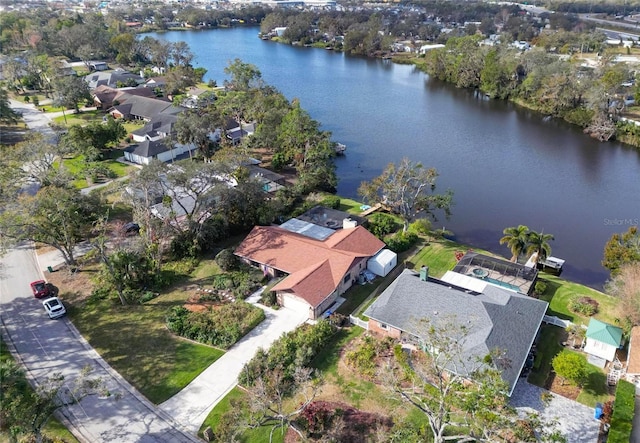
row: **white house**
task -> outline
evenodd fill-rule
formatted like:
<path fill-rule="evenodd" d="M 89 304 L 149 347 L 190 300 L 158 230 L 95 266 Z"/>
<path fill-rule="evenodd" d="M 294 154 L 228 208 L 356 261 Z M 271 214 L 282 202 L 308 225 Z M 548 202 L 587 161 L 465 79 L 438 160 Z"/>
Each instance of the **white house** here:
<path fill-rule="evenodd" d="M 613 361 L 615 358 L 616 350 L 622 345 L 623 332 L 621 328 L 608 324 L 592 318 L 589 323 L 586 335 L 586 344 L 584 350 L 587 354 L 595 356 L 608 361 Z"/>

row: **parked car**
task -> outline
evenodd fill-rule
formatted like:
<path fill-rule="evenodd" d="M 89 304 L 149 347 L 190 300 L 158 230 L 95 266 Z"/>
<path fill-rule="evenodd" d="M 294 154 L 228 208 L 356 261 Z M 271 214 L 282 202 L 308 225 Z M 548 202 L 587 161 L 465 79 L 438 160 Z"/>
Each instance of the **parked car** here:
<path fill-rule="evenodd" d="M 48 283 L 43 280 L 38 280 L 30 283 L 31 288 L 35 298 L 51 297 L 55 295 L 51 284 Z"/>
<path fill-rule="evenodd" d="M 50 297 L 42 302 L 45 310 L 50 318 L 55 319 L 61 317 L 66 314 L 66 310 L 61 300 L 56 297 Z"/>

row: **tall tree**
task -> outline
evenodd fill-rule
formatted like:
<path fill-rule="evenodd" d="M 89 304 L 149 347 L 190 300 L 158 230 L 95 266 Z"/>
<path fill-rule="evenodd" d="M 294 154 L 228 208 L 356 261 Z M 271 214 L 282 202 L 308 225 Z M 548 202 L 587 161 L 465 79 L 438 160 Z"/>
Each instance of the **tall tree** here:
<path fill-rule="evenodd" d="M 616 275 L 624 264 L 636 263 L 640 262 L 640 232 L 636 226 L 631 226 L 626 232 L 613 234 L 609 241 L 605 244 L 604 257 L 602 261 L 602 265 L 611 271 L 612 275 Z"/>
<path fill-rule="evenodd" d="M 79 112 L 79 103 L 90 100 L 91 96 L 88 84 L 81 77 L 69 76 L 64 76 L 56 79 L 53 86 L 54 88 L 54 105 L 63 107 L 68 109 L 70 108 L 74 109 L 76 113 Z"/>
<path fill-rule="evenodd" d="M 617 311 L 621 319 L 628 319 L 628 324 L 635 325 L 640 324 L 640 262 L 622 264 L 609 282 L 605 286 L 606 292 L 619 300 Z"/>
<path fill-rule="evenodd" d="M 550 241 L 554 240 L 554 236 L 552 234 L 538 233 L 534 231 L 530 231 L 527 237 L 527 246 L 526 250 L 527 254 L 531 255 L 537 252 L 536 261 L 543 260 L 551 254 L 551 247 L 549 243 Z"/>
<path fill-rule="evenodd" d="M 223 69 L 225 73 L 231 76 L 230 80 L 225 80 L 225 86 L 231 89 L 238 90 L 247 90 L 251 88 L 260 88 L 262 85 L 262 74 L 255 65 L 242 62 L 240 59 L 237 58 Z"/>
<path fill-rule="evenodd" d="M 518 427 L 517 417 L 508 405 L 507 387 L 500 375 L 500 366 L 507 363 L 500 361 L 500 350 L 494 350 L 481 361 L 467 361 L 464 357 L 464 347 L 470 338 L 471 333 L 464 325 L 460 325 L 453 319 L 443 319 L 439 322 L 432 324 L 428 322 L 421 323 L 421 344 L 426 353 L 414 353 L 407 368 L 394 361 L 385 371 L 385 385 L 397 396 L 417 408 L 427 421 L 435 443 L 441 443 L 453 439 L 451 433 L 456 432 L 456 441 L 497 441 L 497 437 L 505 429 Z"/>
<path fill-rule="evenodd" d="M 176 139 L 179 143 L 187 145 L 192 144 L 198 148 L 203 156 L 208 159 L 212 157 L 215 151 L 215 145 L 210 136 L 221 123 L 221 117 L 213 107 L 210 107 L 205 110 L 188 110 L 179 114 L 178 119 L 175 125 Z"/>
<path fill-rule="evenodd" d="M 72 188 L 49 186 L 39 190 L 35 197 L 23 194 L 0 214 L 0 227 L 5 237 L 17 242 L 27 240 L 42 243 L 53 247 L 60 252 L 66 264 L 71 265 L 77 265 L 74 250 L 78 243 L 88 238 L 94 223 L 97 219 L 101 209 L 101 204 L 97 198 L 81 194 L 79 190 Z"/>
<path fill-rule="evenodd" d="M 449 217 L 452 204 L 453 192 L 449 190 L 443 194 L 434 194 L 438 174 L 435 168 L 426 168 L 420 163 L 415 163 L 405 158 L 397 165 L 391 163 L 387 166 L 381 175 L 368 182 L 363 182 L 357 191 L 369 204 L 381 203 L 400 216 L 404 223 L 404 232 L 408 230 L 408 225 L 416 218 L 422 215 L 436 219 L 435 210 L 441 210 Z"/>
<path fill-rule="evenodd" d="M 8 95 L 7 91 L 3 88 L 0 88 L 0 124 L 13 124 L 17 122 L 20 116 L 10 107 Z"/>
<path fill-rule="evenodd" d="M 512 254 L 511 262 L 516 262 L 525 250 L 527 246 L 528 236 L 530 231 L 528 227 L 524 225 L 519 225 L 516 227 L 508 227 L 503 230 L 504 235 L 499 241 L 500 244 L 506 244 Z"/>

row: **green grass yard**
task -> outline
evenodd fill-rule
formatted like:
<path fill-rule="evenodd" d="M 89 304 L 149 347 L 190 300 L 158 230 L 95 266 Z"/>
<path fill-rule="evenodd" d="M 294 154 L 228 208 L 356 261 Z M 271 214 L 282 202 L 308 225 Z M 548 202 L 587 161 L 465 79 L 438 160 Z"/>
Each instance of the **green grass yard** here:
<path fill-rule="evenodd" d="M 121 306 L 114 298 L 79 301 L 73 294 L 62 294 L 66 301 L 71 301 L 70 316 L 74 324 L 88 341 L 108 363 L 151 401 L 158 404 L 166 400 L 179 391 L 224 353 L 224 351 L 178 338 L 169 332 L 165 325 L 165 318 L 168 310 L 173 306 L 181 306 L 192 293 L 185 290 L 185 286 L 206 285 L 209 278 L 220 270 L 211 259 L 203 259 L 192 272 L 186 275 L 184 269 L 177 265 L 167 270 L 178 282 L 173 289 L 142 305 Z M 83 272 L 95 272 L 97 269 L 87 269 Z"/>
<path fill-rule="evenodd" d="M 569 306 L 574 297 L 587 296 L 596 300 L 599 304 L 598 312 L 593 317 L 614 325 L 617 323 L 617 316 L 615 315 L 616 299 L 601 292 L 577 283 L 571 282 L 549 274 L 540 273 L 538 278 L 547 282 L 547 289 L 540 298 L 550 303 L 549 304 L 548 314 L 557 316 L 578 324 L 588 324 L 590 318 L 574 313 L 569 310 Z"/>
<path fill-rule="evenodd" d="M 104 114 L 101 110 L 84 111 L 77 113 L 73 110 L 66 110 L 64 115 L 53 118 L 53 121 L 59 124 L 68 126 L 75 125 L 85 125 L 92 122 L 101 122 Z"/>
<path fill-rule="evenodd" d="M 446 271 L 453 269 L 456 263 L 455 254 L 456 251 L 466 252 L 470 249 L 483 254 L 494 256 L 492 253 L 448 240 L 444 239 L 435 240 L 430 242 L 409 259 L 414 265 L 414 269 L 418 269 L 424 265 L 429 266 L 429 275 L 438 278 L 442 277 Z"/>
<path fill-rule="evenodd" d="M 62 163 L 69 173 L 76 177 L 73 181 L 74 186 L 79 189 L 85 188 L 89 186 L 86 178 L 82 177 L 82 171 L 85 164 L 84 155 L 80 155 L 72 158 L 63 158 Z M 136 167 L 122 163 L 110 158 L 102 161 L 100 163 L 110 169 L 118 177 L 122 177 L 127 175 Z M 53 167 L 60 168 L 60 163 L 58 159 Z M 117 156 L 121 151 L 113 150 L 110 152 Z"/>

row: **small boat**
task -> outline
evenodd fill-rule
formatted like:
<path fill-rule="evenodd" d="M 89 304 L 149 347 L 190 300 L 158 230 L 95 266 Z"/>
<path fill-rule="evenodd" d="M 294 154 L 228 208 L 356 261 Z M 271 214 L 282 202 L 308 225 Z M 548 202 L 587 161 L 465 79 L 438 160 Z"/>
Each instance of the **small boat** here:
<path fill-rule="evenodd" d="M 346 145 L 345 145 L 341 143 L 334 143 L 334 149 L 337 155 L 344 155 L 347 148 Z"/>

